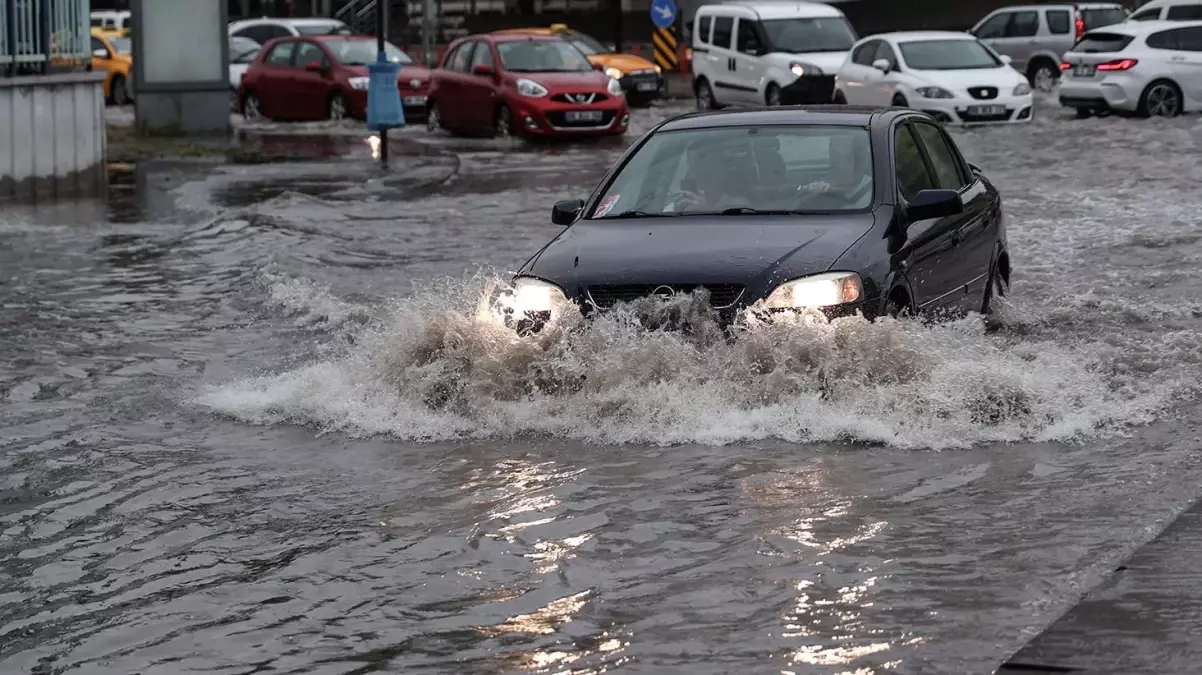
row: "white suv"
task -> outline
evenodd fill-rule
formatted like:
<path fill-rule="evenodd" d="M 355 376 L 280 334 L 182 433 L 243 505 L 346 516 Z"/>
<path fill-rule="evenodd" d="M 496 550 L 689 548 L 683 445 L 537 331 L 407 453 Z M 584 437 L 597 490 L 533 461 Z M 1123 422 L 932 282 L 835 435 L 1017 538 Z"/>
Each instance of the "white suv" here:
<path fill-rule="evenodd" d="M 842 12 L 830 5 L 812 2 L 733 2 L 701 6 L 694 15 L 692 37 L 694 88 L 698 109 L 709 110 L 732 106 L 792 105 L 810 103 L 829 103 L 833 92 L 834 78 L 848 51 L 858 38 Z"/>
<path fill-rule="evenodd" d="M 232 37 L 243 37 L 253 40 L 261 45 L 272 39 L 279 37 L 331 34 L 347 34 L 351 32 L 349 26 L 340 20 L 325 18 L 291 19 L 265 17 L 260 19 L 240 20 L 228 25 L 228 34 Z"/>

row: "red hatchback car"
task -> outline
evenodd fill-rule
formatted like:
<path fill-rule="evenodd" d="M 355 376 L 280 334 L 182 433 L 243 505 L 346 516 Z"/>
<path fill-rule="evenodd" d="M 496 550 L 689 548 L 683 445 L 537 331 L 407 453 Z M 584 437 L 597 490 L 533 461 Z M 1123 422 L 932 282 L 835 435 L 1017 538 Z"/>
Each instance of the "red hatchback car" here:
<path fill-rule="evenodd" d="M 366 118 L 368 78 L 367 64 L 377 61 L 377 43 L 374 37 L 339 35 L 276 38 L 267 42 L 244 74 L 238 88 L 240 110 L 246 118 L 305 120 L 356 118 Z M 386 58 L 401 65 L 398 80 L 406 120 L 419 121 L 425 118 L 431 71 L 416 64 L 395 45 L 386 44 Z"/>
<path fill-rule="evenodd" d="M 503 136 L 553 136 L 620 135 L 626 131 L 629 123 L 629 111 L 619 82 L 597 70 L 577 48 L 558 37 L 537 35 L 477 35 L 461 38 L 451 43 L 439 67 L 433 71 L 429 99 L 427 125 L 430 130 L 441 128 L 465 134 Z"/>

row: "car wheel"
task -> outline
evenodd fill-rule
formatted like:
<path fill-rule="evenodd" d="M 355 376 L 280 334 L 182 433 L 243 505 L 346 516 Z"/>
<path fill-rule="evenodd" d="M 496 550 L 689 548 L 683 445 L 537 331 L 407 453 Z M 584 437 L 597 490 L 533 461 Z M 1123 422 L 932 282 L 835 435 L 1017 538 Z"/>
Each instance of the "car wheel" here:
<path fill-rule="evenodd" d="M 905 96 L 899 93 L 894 96 L 892 101 L 892 105 L 896 107 L 901 107 L 905 108 L 909 106 L 908 102 Z"/>
<path fill-rule="evenodd" d="M 515 136 L 515 132 L 512 113 L 507 105 L 501 105 L 496 112 L 494 123 L 494 136 L 497 138 L 511 138 Z"/>
<path fill-rule="evenodd" d="M 334 121 L 341 121 L 347 118 L 349 109 L 346 97 L 340 93 L 334 93 L 329 99 L 327 106 L 327 118 Z"/>
<path fill-rule="evenodd" d="M 901 319 L 906 318 L 912 315 L 912 308 L 907 298 L 899 297 L 898 293 L 893 293 L 887 298 L 884 309 L 884 315 L 896 319 Z"/>
<path fill-rule="evenodd" d="M 1048 61 L 1040 61 L 1032 65 L 1028 75 L 1028 79 L 1031 87 L 1037 91 L 1046 92 L 1053 91 L 1060 76 L 1060 70 Z"/>
<path fill-rule="evenodd" d="M 998 265 L 995 264 L 989 275 L 989 279 L 985 290 L 981 313 L 988 316 L 991 313 L 993 297 L 1003 297 L 1007 294 L 1008 288 L 1005 280 L 1000 272 Z"/>
<path fill-rule="evenodd" d="M 696 91 L 696 102 L 698 111 L 711 111 L 719 109 L 719 105 L 716 102 L 712 88 L 707 80 L 701 80 L 698 85 Z"/>
<path fill-rule="evenodd" d="M 119 106 L 128 104 L 130 100 L 128 93 L 127 84 L 125 78 L 118 75 L 113 78 L 110 89 L 111 93 L 111 97 L 114 104 Z"/>
<path fill-rule="evenodd" d="M 230 109 L 231 113 L 238 113 L 238 99 L 236 89 L 231 87 L 229 92 L 230 102 Z"/>
<path fill-rule="evenodd" d="M 841 105 L 846 105 L 847 101 L 842 91 L 836 90 L 832 98 L 833 103 Z"/>
<path fill-rule="evenodd" d="M 1092 110 L 1088 108 L 1076 108 L 1075 113 L 1076 119 L 1085 119 L 1089 117 L 1093 114 Z"/>
<path fill-rule="evenodd" d="M 434 133 L 442 129 L 440 115 L 440 111 L 437 103 L 430 101 L 428 103 L 426 123 L 428 133 Z"/>
<path fill-rule="evenodd" d="M 781 92 L 779 87 L 774 83 L 770 83 L 767 88 L 765 98 L 767 106 L 781 106 Z"/>
<path fill-rule="evenodd" d="M 248 92 L 243 95 L 242 108 L 242 115 L 247 120 L 256 120 L 263 119 L 262 106 L 261 101 L 257 94 L 252 92 Z"/>
<path fill-rule="evenodd" d="M 1182 98 L 1180 90 L 1173 82 L 1166 80 L 1157 80 L 1148 85 L 1141 97 L 1139 109 L 1141 115 L 1149 117 L 1174 117 L 1181 113 L 1182 107 Z"/>

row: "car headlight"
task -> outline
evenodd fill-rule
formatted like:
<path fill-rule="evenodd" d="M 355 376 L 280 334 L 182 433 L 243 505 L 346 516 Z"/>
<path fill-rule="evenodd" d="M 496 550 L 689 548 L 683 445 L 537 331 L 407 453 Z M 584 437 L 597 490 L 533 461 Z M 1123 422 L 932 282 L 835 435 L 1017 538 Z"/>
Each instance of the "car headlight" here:
<path fill-rule="evenodd" d="M 608 76 L 611 78 L 620 80 L 623 76 L 623 72 L 619 69 L 615 67 L 607 67 L 604 72 Z"/>
<path fill-rule="evenodd" d="M 523 78 L 516 81 L 516 88 L 519 94 L 528 97 L 543 97 L 548 94 L 548 90 L 542 85 L 532 80 Z"/>
<path fill-rule="evenodd" d="M 359 90 L 368 90 L 370 78 L 366 76 L 356 76 L 348 79 L 348 83 L 352 89 Z"/>
<path fill-rule="evenodd" d="M 808 308 L 817 309 L 836 306 L 861 300 L 863 293 L 862 283 L 858 274 L 851 272 L 836 272 L 816 275 L 787 281 L 776 288 L 765 301 L 766 307 L 774 309 L 799 309 Z"/>
<path fill-rule="evenodd" d="M 940 87 L 931 86 L 917 88 L 916 91 L 922 97 L 930 99 L 949 99 L 954 97 L 952 93 L 949 91 Z"/>
<path fill-rule="evenodd" d="M 498 304 L 504 309 L 512 310 L 518 316 L 549 312 L 563 305 L 568 301 L 562 289 L 554 284 L 532 277 L 517 277 L 512 284 L 513 288 L 498 299 Z"/>
<path fill-rule="evenodd" d="M 662 74 L 662 69 L 663 68 L 658 65 L 653 65 L 653 67 L 654 71 L 658 74 Z"/>
<path fill-rule="evenodd" d="M 822 75 L 823 71 L 816 66 L 795 62 L 789 64 L 789 68 L 792 74 L 797 77 L 800 77 L 804 75 Z"/>
<path fill-rule="evenodd" d="M 614 96 L 618 96 L 622 95 L 623 91 L 620 82 L 616 79 L 610 78 L 607 85 L 607 90 L 609 94 Z"/>
<path fill-rule="evenodd" d="M 1031 88 L 1028 83 L 1024 82 L 1020 82 L 1012 91 L 1012 95 L 1017 96 L 1022 96 L 1027 95 L 1031 93 Z"/>

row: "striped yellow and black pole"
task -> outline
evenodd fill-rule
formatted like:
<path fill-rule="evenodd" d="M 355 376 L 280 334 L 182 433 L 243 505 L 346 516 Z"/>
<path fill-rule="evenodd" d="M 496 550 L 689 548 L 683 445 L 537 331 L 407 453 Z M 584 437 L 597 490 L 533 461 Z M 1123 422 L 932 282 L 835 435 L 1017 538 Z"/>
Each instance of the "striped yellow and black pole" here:
<path fill-rule="evenodd" d="M 676 31 L 675 26 L 664 28 L 655 28 L 652 38 L 654 49 L 654 61 L 665 72 L 675 72 L 678 68 L 678 57 Z"/>

